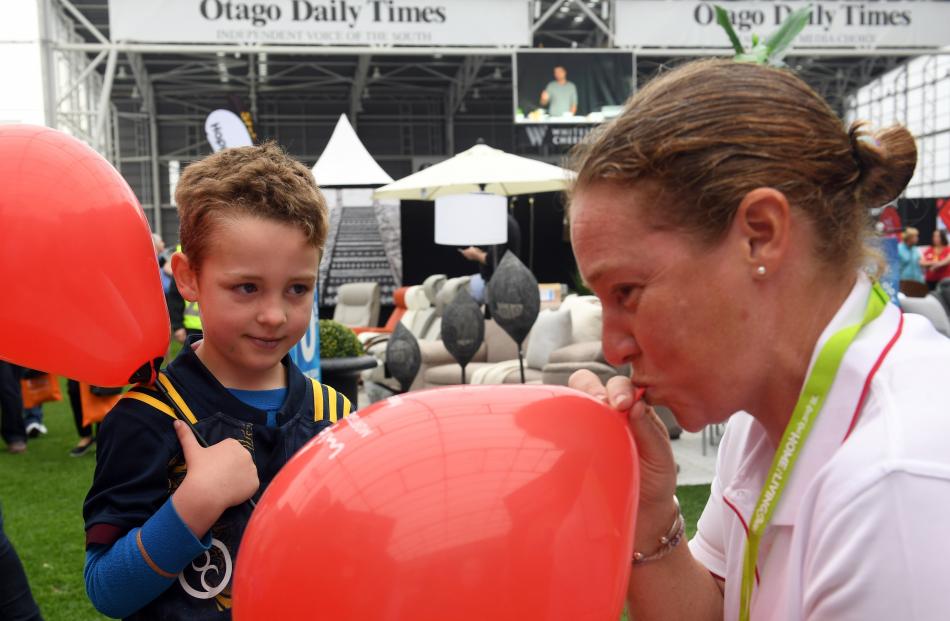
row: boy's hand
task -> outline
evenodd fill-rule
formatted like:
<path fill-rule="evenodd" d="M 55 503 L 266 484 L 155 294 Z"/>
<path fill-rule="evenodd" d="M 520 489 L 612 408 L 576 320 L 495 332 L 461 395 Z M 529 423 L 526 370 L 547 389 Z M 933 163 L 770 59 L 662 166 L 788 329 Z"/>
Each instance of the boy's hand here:
<path fill-rule="evenodd" d="M 240 504 L 252 496 L 260 486 L 257 471 L 249 451 L 234 439 L 227 439 L 206 448 L 199 445 L 193 433 L 184 422 L 177 420 L 173 424 L 182 448 L 188 472 L 179 488 L 173 495 L 173 504 L 179 515 L 197 537 L 201 538 L 227 508 Z"/>

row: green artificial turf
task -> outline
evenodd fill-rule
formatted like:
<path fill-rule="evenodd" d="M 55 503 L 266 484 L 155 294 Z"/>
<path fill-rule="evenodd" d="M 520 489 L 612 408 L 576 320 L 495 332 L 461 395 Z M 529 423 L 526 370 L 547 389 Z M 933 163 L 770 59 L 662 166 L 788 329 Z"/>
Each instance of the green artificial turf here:
<path fill-rule="evenodd" d="M 68 452 L 78 439 L 63 385 L 64 402 L 44 404 L 45 422 L 50 431 L 47 436 L 30 441 L 26 454 L 12 455 L 0 447 L 0 503 L 3 509 L 5 531 L 17 550 L 25 567 L 34 594 L 46 621 L 78 621 L 104 618 L 93 609 L 85 594 L 83 577 L 84 537 L 81 507 L 90 484 L 95 464 L 94 451 L 78 458 L 69 456 Z M 709 485 L 678 488 L 678 494 L 687 524 L 687 533 L 693 535 L 696 521 L 709 494 Z"/>
<path fill-rule="evenodd" d="M 95 462 L 93 450 L 81 457 L 71 457 L 68 453 L 78 440 L 64 384 L 62 388 L 63 402 L 44 404 L 45 423 L 49 430 L 48 436 L 30 440 L 26 454 L 12 455 L 0 447 L 0 500 L 3 510 L 5 531 L 19 553 L 44 618 L 48 620 L 104 619 L 94 610 L 85 594 L 83 575 L 84 549 L 84 533 L 81 507 L 92 478 Z"/>

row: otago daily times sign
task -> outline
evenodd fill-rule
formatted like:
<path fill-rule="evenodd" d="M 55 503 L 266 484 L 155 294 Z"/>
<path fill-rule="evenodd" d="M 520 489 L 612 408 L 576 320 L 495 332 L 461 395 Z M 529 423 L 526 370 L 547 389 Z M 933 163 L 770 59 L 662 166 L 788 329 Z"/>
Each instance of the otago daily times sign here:
<path fill-rule="evenodd" d="M 523 0 L 138 0 L 109 0 L 110 32 L 113 41 L 194 43 L 246 43 L 311 45 L 530 45 L 529 4 Z"/>
<path fill-rule="evenodd" d="M 725 8 L 738 35 L 748 45 L 753 33 L 763 36 L 772 33 L 791 12 L 809 4 L 812 8 L 810 22 L 795 40 L 794 49 L 806 52 L 808 48 L 937 48 L 950 44 L 950 2 L 919 0 L 854 0 L 816 1 L 790 0 L 762 1 L 742 0 L 717 3 Z M 714 2 L 690 0 L 616 0 L 616 42 L 619 46 L 677 48 L 701 48 L 728 47 L 728 40 L 716 20 Z"/>

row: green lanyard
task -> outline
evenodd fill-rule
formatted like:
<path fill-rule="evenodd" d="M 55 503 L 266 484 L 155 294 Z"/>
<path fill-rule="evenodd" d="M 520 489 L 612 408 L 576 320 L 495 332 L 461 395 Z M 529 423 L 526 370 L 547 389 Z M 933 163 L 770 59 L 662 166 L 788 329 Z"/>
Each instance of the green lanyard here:
<path fill-rule="evenodd" d="M 754 584 L 755 570 L 761 538 L 773 514 L 803 446 L 826 399 L 845 353 L 861 329 L 882 313 L 889 299 L 879 284 L 874 284 L 861 322 L 844 328 L 835 333 L 822 348 L 793 411 L 792 416 L 784 432 L 750 522 L 743 566 L 739 621 L 749 621 L 752 591 Z"/>

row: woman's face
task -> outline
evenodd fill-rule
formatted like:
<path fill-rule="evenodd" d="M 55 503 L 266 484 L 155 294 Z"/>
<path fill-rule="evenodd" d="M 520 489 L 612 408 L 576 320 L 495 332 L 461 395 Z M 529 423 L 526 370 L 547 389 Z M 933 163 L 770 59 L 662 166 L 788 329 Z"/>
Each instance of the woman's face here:
<path fill-rule="evenodd" d="M 906 236 L 906 245 L 910 247 L 916 245 L 919 240 L 919 236 L 917 233 L 913 233 Z"/>
<path fill-rule="evenodd" d="M 934 230 L 932 237 L 932 246 L 942 246 L 942 239 L 939 230 Z"/>
<path fill-rule="evenodd" d="M 707 246 L 680 232 L 654 229 L 643 215 L 653 195 L 644 189 L 602 183 L 578 190 L 571 206 L 572 243 L 581 273 L 603 304 L 603 351 L 608 361 L 616 365 L 629 363 L 633 366 L 632 382 L 646 389 L 647 402 L 669 406 L 683 427 L 695 432 L 708 423 L 720 422 L 744 406 L 739 397 L 754 388 L 754 378 L 767 371 L 767 347 L 756 347 L 769 339 L 762 337 L 762 321 L 752 321 L 754 304 L 749 301 L 751 276 L 747 260 L 743 262 L 741 245 L 729 233 L 723 241 Z"/>

